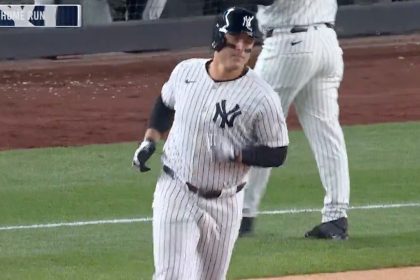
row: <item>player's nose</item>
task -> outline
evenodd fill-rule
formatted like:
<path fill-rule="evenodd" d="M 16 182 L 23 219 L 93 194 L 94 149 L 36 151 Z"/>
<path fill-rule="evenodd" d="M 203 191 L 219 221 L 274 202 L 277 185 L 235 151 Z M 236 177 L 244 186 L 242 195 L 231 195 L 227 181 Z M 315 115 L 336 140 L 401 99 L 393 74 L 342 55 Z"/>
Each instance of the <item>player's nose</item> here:
<path fill-rule="evenodd" d="M 236 49 L 240 51 L 244 51 L 245 49 L 245 41 L 241 39 L 239 39 L 236 43 L 235 45 Z"/>

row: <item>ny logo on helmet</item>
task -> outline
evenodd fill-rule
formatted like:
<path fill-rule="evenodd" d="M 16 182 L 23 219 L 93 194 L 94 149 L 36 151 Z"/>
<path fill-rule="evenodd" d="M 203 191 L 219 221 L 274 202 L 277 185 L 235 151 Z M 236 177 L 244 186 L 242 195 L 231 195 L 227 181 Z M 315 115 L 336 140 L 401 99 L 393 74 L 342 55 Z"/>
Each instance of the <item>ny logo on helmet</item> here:
<path fill-rule="evenodd" d="M 243 19 L 243 23 L 242 25 L 246 27 L 248 30 L 252 32 L 253 31 L 251 25 L 251 23 L 254 18 L 254 16 L 244 16 Z"/>
<path fill-rule="evenodd" d="M 228 127 L 233 127 L 233 123 L 236 117 L 240 115 L 242 113 L 238 104 L 235 105 L 231 110 L 227 111 L 226 108 L 226 100 L 222 100 L 219 104 L 219 102 L 216 103 L 216 110 L 215 114 L 213 118 L 213 121 L 215 124 L 219 117 L 221 118 L 220 127 L 221 128 L 225 128 L 226 123 Z"/>

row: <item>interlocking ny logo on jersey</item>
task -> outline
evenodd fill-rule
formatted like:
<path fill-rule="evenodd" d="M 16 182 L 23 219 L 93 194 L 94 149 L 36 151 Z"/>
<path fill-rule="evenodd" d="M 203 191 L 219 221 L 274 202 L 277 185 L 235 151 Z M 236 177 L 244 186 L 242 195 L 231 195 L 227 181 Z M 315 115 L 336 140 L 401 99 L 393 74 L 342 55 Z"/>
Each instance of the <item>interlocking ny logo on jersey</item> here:
<path fill-rule="evenodd" d="M 254 18 L 254 16 L 244 16 L 243 19 L 243 26 L 245 26 L 248 30 L 252 32 L 251 22 Z"/>
<path fill-rule="evenodd" d="M 233 123 L 236 117 L 240 115 L 241 113 L 240 108 L 238 104 L 236 104 L 234 108 L 227 112 L 226 109 L 226 100 L 222 100 L 221 102 L 216 103 L 216 110 L 215 114 L 213 118 L 213 123 L 217 121 L 220 116 L 221 119 L 220 128 L 225 128 L 226 123 L 228 127 L 233 127 Z"/>

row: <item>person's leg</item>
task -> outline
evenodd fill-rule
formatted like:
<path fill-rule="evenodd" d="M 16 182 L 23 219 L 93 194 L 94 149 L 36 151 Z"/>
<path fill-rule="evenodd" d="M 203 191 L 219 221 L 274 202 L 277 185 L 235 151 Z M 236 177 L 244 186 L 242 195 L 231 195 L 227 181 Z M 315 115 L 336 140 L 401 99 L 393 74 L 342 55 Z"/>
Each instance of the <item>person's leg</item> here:
<path fill-rule="evenodd" d="M 288 34 L 269 38 L 264 41 L 263 48 L 257 60 L 255 67 L 256 73 L 269 83 L 280 96 L 283 112 L 286 117 L 289 109 L 296 96 L 303 87 L 315 73 L 318 66 L 314 59 L 313 47 L 306 38 L 306 34 Z M 258 168 L 251 168 L 247 177 L 247 184 L 245 190 L 245 195 L 243 213 L 244 217 L 240 231 L 240 235 L 242 236 L 252 232 L 253 223 L 258 211 L 261 200 L 266 189 L 270 173 L 270 169 Z M 296 47 L 291 46 L 290 42 L 294 40 L 302 40 L 302 43 Z"/>
<path fill-rule="evenodd" d="M 169 177 L 164 173 L 158 181 L 154 196 L 153 209 L 153 245 L 155 272 L 153 278 L 154 280 L 187 279 L 197 279 L 190 276 L 196 274 L 198 260 L 197 251 L 197 246 L 200 235 L 198 223 L 197 208 L 192 193 L 187 190 L 182 183 Z"/>
<path fill-rule="evenodd" d="M 319 30 L 322 44 L 320 46 L 323 65 L 319 73 L 305 87 L 295 100 L 295 105 L 299 119 L 314 155 L 316 160 L 322 184 L 325 190 L 324 205 L 322 212 L 322 222 L 325 223 L 347 217 L 347 210 L 349 205 L 350 185 L 347 152 L 342 129 L 339 122 L 338 90 L 343 74 L 343 67 L 342 52 L 333 36 L 332 30 L 324 29 L 326 30 Z M 347 220 L 345 220 L 345 227 L 347 227 Z"/>
<path fill-rule="evenodd" d="M 338 114 L 337 91 L 333 87 L 327 88 L 322 86 L 322 79 L 316 79 L 308 88 L 308 93 L 304 95 L 299 95 L 296 100 L 296 107 L 300 121 L 315 157 L 317 164 L 321 180 L 325 190 L 324 207 L 322 213 L 322 222 L 326 222 L 340 218 L 345 217 L 349 199 L 349 187 L 348 164 L 346 149 L 343 133 L 338 120 Z"/>
<path fill-rule="evenodd" d="M 167 0 L 148 0 L 142 14 L 142 19 L 145 20 L 152 20 L 159 19 L 161 15 L 166 4 Z"/>
<path fill-rule="evenodd" d="M 226 279 L 226 275 L 228 270 L 233 248 L 238 236 L 238 232 L 240 224 L 243 199 L 243 192 L 240 192 L 233 196 L 207 200 L 203 199 L 199 201 L 200 208 L 204 211 L 200 219 L 201 237 L 199 244 L 197 248 L 200 260 L 197 279 L 207 280 L 220 279 Z"/>
<path fill-rule="evenodd" d="M 244 199 L 243 216 L 240 231 L 240 236 L 253 232 L 254 223 L 254 219 L 257 215 L 259 207 L 261 200 L 264 195 L 269 179 L 271 168 L 263 168 L 253 167 L 248 171 L 246 182 L 247 182 L 245 190 Z"/>

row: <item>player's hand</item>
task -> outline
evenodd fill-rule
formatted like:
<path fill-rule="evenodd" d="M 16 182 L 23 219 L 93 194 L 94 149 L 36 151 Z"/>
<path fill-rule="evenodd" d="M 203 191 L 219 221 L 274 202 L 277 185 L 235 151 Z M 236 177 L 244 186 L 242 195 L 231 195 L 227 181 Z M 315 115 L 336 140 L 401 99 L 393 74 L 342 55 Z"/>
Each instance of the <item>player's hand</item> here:
<path fill-rule="evenodd" d="M 231 161 L 235 160 L 235 154 L 233 146 L 229 145 L 223 145 L 225 146 L 216 147 L 214 146 L 211 151 L 212 153 L 212 160 L 218 162 L 222 162 Z"/>
<path fill-rule="evenodd" d="M 149 159 L 154 152 L 156 148 L 155 146 L 155 142 L 150 140 L 144 140 L 135 151 L 133 158 L 132 166 L 138 168 L 140 172 L 146 172 L 150 170 L 150 168 L 145 165 L 147 160 Z"/>
<path fill-rule="evenodd" d="M 227 139 L 222 136 L 213 133 L 209 133 L 208 136 L 208 148 L 212 158 L 212 161 L 218 162 L 222 162 L 231 161 L 235 160 L 235 151 L 233 145 Z"/>

